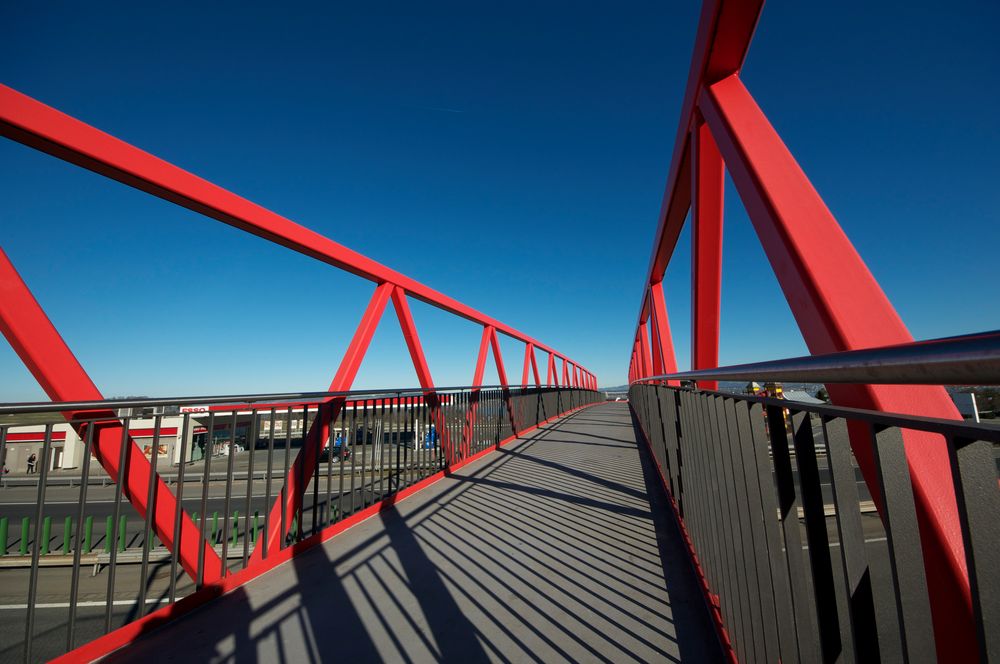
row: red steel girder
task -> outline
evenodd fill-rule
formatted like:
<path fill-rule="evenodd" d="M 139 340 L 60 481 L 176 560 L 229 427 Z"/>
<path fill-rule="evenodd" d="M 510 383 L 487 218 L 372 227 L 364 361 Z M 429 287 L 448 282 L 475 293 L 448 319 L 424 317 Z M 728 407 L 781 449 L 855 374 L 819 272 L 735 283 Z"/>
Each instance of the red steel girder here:
<path fill-rule="evenodd" d="M 492 326 L 499 332 L 546 351 L 555 350 L 525 334 L 338 243 L 250 201 L 4 85 L 0 85 L 0 135 L 123 183 L 376 283 L 393 283 L 412 297 L 479 324 Z"/>
<path fill-rule="evenodd" d="M 644 321 L 639 326 L 638 342 L 640 347 L 640 370 L 643 378 L 653 375 L 652 364 L 650 356 L 650 347 L 648 329 L 648 322 Z"/>
<path fill-rule="evenodd" d="M 692 240 L 692 304 L 691 369 L 714 368 L 718 366 L 720 329 L 722 253 L 723 245 L 723 193 L 725 177 L 725 165 L 708 127 L 699 119 L 691 130 L 692 192 L 691 236 Z M 709 390 L 718 389 L 717 381 L 699 381 L 699 386 Z"/>
<path fill-rule="evenodd" d="M 314 473 L 319 454 L 328 442 L 328 424 L 336 419 L 344 402 L 341 397 L 326 401 L 325 406 L 331 410 L 324 420 L 324 426 L 313 426 L 308 433 L 301 449 L 290 468 L 285 480 L 285 492 L 274 501 L 268 520 L 268 532 L 258 540 L 248 566 L 258 563 L 263 559 L 265 542 L 268 552 L 277 551 L 291 524 L 291 519 L 286 519 L 284 533 L 281 527 L 281 513 L 291 514 L 302 499 L 309 479 Z M 387 282 L 376 287 L 329 388 L 331 392 L 349 391 L 351 387 L 395 287 Z M 299 478 L 306 478 L 304 483 Z"/>
<path fill-rule="evenodd" d="M 869 270 L 795 160 L 738 77 L 733 75 L 709 87 L 699 103 L 811 354 L 817 354 L 911 342 L 911 336 Z M 936 435 L 904 431 L 904 442 L 911 473 L 939 659 L 972 662 L 976 657 L 976 639 L 960 524 L 946 447 Z M 831 398 L 840 405 L 941 418 L 962 419 L 949 396 L 940 386 L 829 386 Z M 878 502 L 876 471 L 870 441 L 863 427 L 853 427 L 850 440 L 862 472 Z"/>
<path fill-rule="evenodd" d="M 646 291 L 651 284 L 661 281 L 676 244 L 691 204 L 691 168 L 689 138 L 694 121 L 697 101 L 703 87 L 739 71 L 743 64 L 764 3 L 763 0 L 704 0 L 702 7 L 691 63 L 669 170 L 647 273 L 647 279 L 640 304 L 639 320 L 646 319 Z"/>
<path fill-rule="evenodd" d="M 526 388 L 528 384 L 529 373 L 529 369 L 533 371 L 533 376 L 535 381 L 535 385 L 539 387 L 541 386 L 539 371 L 536 361 L 533 344 L 529 343 L 525 347 L 525 354 L 522 375 L 522 388 Z"/>
<path fill-rule="evenodd" d="M 17 272 L 5 253 L 0 248 L 0 329 L 22 361 L 53 401 L 102 401 L 103 396 L 80 364 Z M 212 583 L 223 575 L 224 565 L 212 545 L 202 539 L 198 528 L 185 511 L 181 516 L 180 543 L 175 542 L 174 529 L 177 506 L 177 498 L 157 474 L 154 481 L 152 526 L 161 542 L 171 551 L 177 551 L 179 561 L 187 574 L 197 581 L 199 550 L 204 554 L 203 581 Z M 107 416 L 108 421 L 96 424 L 93 451 L 98 461 L 112 479 L 118 478 L 123 439 L 127 443 L 124 494 L 142 518 L 147 515 L 151 463 L 131 438 L 125 436 L 122 423 L 112 411 L 105 413 L 64 412 L 68 420 L 76 416 L 97 417 Z M 85 438 L 83 425 L 73 425 L 81 436 Z"/>

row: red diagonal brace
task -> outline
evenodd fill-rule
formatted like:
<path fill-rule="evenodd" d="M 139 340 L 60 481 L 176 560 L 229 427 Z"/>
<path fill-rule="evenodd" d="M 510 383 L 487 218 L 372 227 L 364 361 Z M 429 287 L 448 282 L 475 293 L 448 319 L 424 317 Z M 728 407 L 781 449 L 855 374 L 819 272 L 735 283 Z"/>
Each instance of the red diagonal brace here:
<path fill-rule="evenodd" d="M 421 346 L 417 332 L 407 300 L 405 291 L 397 287 L 392 291 L 392 298 L 397 317 L 419 381 L 441 439 L 444 456 L 449 465 L 459 460 L 448 430 L 443 414 L 441 413 L 439 400 L 436 394 L 432 377 Z"/>
<path fill-rule="evenodd" d="M 722 247 L 723 243 L 723 193 L 725 177 L 725 166 L 707 124 L 697 121 L 691 133 L 692 175 L 692 194 L 691 229 L 692 247 L 692 300 L 691 369 L 714 368 L 718 366 L 720 328 Z M 697 382 L 702 389 L 715 390 L 718 386 L 717 381 L 706 380 Z"/>
<path fill-rule="evenodd" d="M 522 388 L 527 388 L 529 373 L 529 367 L 533 372 L 533 376 L 537 387 L 541 386 L 539 371 L 536 361 L 534 351 L 534 345 L 529 342 L 526 344 L 522 378 Z"/>
<path fill-rule="evenodd" d="M 676 373 L 677 369 L 676 360 L 662 286 L 662 282 L 656 282 L 650 286 L 649 295 L 654 349 L 659 354 L 662 364 L 660 372 L 665 374 Z M 679 381 L 669 380 L 668 385 L 679 386 Z"/>
<path fill-rule="evenodd" d="M 96 401 L 104 398 L 44 312 L 4 252 L 0 248 L 0 330 L 52 401 Z M 211 545 L 202 540 L 198 528 L 186 513 L 182 514 L 180 541 L 179 546 L 174 542 L 174 526 L 177 507 L 176 497 L 157 474 L 155 478 L 153 528 L 159 538 L 169 550 L 178 552 L 178 559 L 192 579 L 197 579 L 199 549 L 204 549 L 204 582 L 211 582 L 219 578 L 223 568 L 220 558 Z M 126 463 L 124 494 L 140 515 L 145 518 L 148 506 L 150 462 L 129 436 Z M 118 479 L 123 426 L 112 411 L 107 411 L 109 421 L 97 423 L 92 451 L 113 481 Z M 73 425 L 81 437 L 85 436 L 83 425 Z M 68 412 L 63 415 L 70 419 L 81 413 Z M 105 414 L 86 412 L 88 418 Z"/>
<path fill-rule="evenodd" d="M 494 331 L 491 326 L 484 326 L 478 353 L 476 365 L 472 384 L 473 388 L 470 397 L 470 408 L 467 414 L 465 423 L 462 448 L 464 456 L 471 452 L 471 445 L 475 430 L 475 424 L 477 419 L 480 390 L 484 374 L 486 359 L 489 348 L 491 337 Z"/>
<path fill-rule="evenodd" d="M 643 322 L 639 327 L 639 337 L 638 341 L 640 345 L 641 358 L 641 362 L 643 377 L 647 377 L 653 375 L 652 364 L 650 357 L 650 347 L 647 322 Z"/>
<path fill-rule="evenodd" d="M 738 77 L 733 75 L 709 87 L 700 99 L 699 104 L 810 351 L 815 354 L 911 342 L 911 336 L 868 269 L 812 185 Z M 976 639 L 960 523 L 946 445 L 934 434 L 903 430 L 903 435 L 913 486 L 939 661 L 975 661 Z M 962 420 L 946 391 L 940 386 L 828 385 L 831 397 L 838 405 Z M 874 497 L 879 502 L 875 464 L 866 427 L 855 421 L 850 428 L 852 449 Z"/>
<path fill-rule="evenodd" d="M 277 551 L 291 524 L 291 519 L 285 519 L 285 533 L 281 528 L 282 509 L 287 514 L 294 513 L 295 507 L 300 504 L 308 482 L 315 471 L 318 456 L 317 445 L 321 452 L 329 440 L 328 423 L 336 419 L 343 404 L 343 398 L 333 398 L 324 402 L 328 415 L 322 419 L 324 426 L 313 425 L 285 480 L 284 507 L 280 495 L 276 500 L 270 512 L 266 537 L 268 551 Z M 349 391 L 352 385 L 394 288 L 393 284 L 383 283 L 377 287 L 364 313 L 329 389 L 332 392 Z M 260 538 L 248 565 L 252 565 L 263 559 L 263 543 L 266 538 Z M 300 478 L 307 478 L 304 484 Z"/>

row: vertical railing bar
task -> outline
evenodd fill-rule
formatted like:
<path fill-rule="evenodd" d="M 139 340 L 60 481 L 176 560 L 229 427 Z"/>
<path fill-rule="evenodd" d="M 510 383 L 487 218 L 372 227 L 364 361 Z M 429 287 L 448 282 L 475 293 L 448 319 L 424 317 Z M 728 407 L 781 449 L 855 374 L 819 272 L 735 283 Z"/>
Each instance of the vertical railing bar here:
<path fill-rule="evenodd" d="M 366 491 L 366 474 L 368 461 L 367 456 L 367 452 L 369 437 L 369 411 L 371 399 L 364 399 L 362 409 L 362 432 L 361 455 L 361 475 L 360 479 L 361 501 L 362 510 L 368 506 L 368 501 Z"/>
<path fill-rule="evenodd" d="M 750 631 L 754 661 L 775 661 L 776 658 L 769 658 L 765 621 L 765 609 L 763 603 L 757 564 L 757 548 L 755 544 L 759 534 L 754 527 L 750 510 L 749 490 L 742 451 L 750 442 L 742 440 L 736 409 L 736 400 L 732 398 L 724 398 L 722 403 L 726 418 L 729 442 L 730 470 L 736 495 L 735 499 L 742 549 L 742 561 L 749 612 L 749 620 L 743 623 Z"/>
<path fill-rule="evenodd" d="M 345 466 L 348 460 L 348 443 L 346 422 L 347 420 L 347 403 L 346 400 L 341 404 L 339 415 L 340 423 L 340 445 L 338 451 L 338 464 L 339 484 L 337 518 L 338 521 L 342 519 L 344 514 L 344 476 Z"/>
<path fill-rule="evenodd" d="M 253 506 L 253 490 L 255 478 L 254 474 L 255 468 L 254 464 L 259 433 L 259 410 L 255 407 L 251 406 L 250 418 L 248 426 L 246 441 L 247 451 L 249 455 L 247 475 L 247 492 L 245 504 L 244 523 L 244 530 L 242 564 L 243 570 L 247 567 L 250 554 L 250 535 L 252 526 L 251 517 Z"/>
<path fill-rule="evenodd" d="M 267 459 L 267 469 L 265 477 L 265 486 L 264 519 L 261 539 L 260 544 L 262 552 L 262 560 L 266 560 L 268 556 L 268 542 L 270 530 L 270 512 L 273 470 L 273 457 L 275 436 L 276 408 L 272 406 L 269 410 L 269 425 Z"/>
<path fill-rule="evenodd" d="M 740 449 L 749 520 L 757 526 L 751 528 L 761 610 L 760 619 L 767 661 L 783 661 L 791 664 L 796 661 L 797 652 L 794 647 L 786 648 L 780 633 L 784 615 L 794 619 L 787 595 L 787 587 L 776 578 L 774 572 L 782 555 L 777 535 L 776 510 L 773 499 L 773 484 L 762 431 L 757 432 L 751 423 L 751 417 L 756 417 L 762 430 L 763 410 L 741 399 L 734 403 L 740 440 Z M 766 477 L 759 462 L 758 453 L 762 448 L 764 452 L 763 460 L 766 465 Z M 769 501 L 763 497 L 763 492 L 768 492 Z M 794 625 L 791 636 L 794 640 Z M 755 439 L 759 432 L 760 440 Z"/>
<path fill-rule="evenodd" d="M 94 430 L 98 424 L 94 421 L 90 421 L 86 425 L 81 473 L 81 485 L 79 495 L 79 507 L 77 513 L 77 526 L 75 534 L 71 583 L 69 602 L 69 611 L 67 635 L 67 652 L 74 648 L 76 616 L 79 589 L 80 573 L 86 505 L 89 483 L 89 472 Z M 0 445 L 2 445 L 4 432 L 0 431 Z"/>
<path fill-rule="evenodd" d="M 701 504 L 701 516 L 702 538 L 706 545 L 705 567 L 710 583 L 710 587 L 714 594 L 713 602 L 717 605 L 721 615 L 725 618 L 725 613 L 719 604 L 718 597 L 722 590 L 722 571 L 723 561 L 718 532 L 716 526 L 721 523 L 717 506 L 717 491 L 713 489 L 710 454 L 711 445 L 707 434 L 703 410 L 704 398 L 700 393 L 690 392 L 688 396 L 689 400 L 689 415 L 696 437 L 695 447 L 698 451 L 698 484 L 701 488 L 702 495 Z"/>
<path fill-rule="evenodd" d="M 824 661 L 832 661 L 841 656 L 845 646 L 850 649 L 849 644 L 843 644 L 837 598 L 839 586 L 834 583 L 828 533 L 812 428 L 812 416 L 809 412 L 792 411 L 793 443 L 796 453 L 796 464 L 808 546 L 807 552 L 821 646 Z M 842 604 L 846 607 L 846 598 L 841 597 Z"/>
<path fill-rule="evenodd" d="M 377 458 L 376 462 L 378 466 L 379 500 L 385 499 L 385 465 L 384 461 L 385 451 L 385 431 L 386 427 L 385 410 L 385 405 L 386 399 L 384 395 L 379 400 L 379 417 L 374 434 L 376 439 L 373 442 L 373 457 L 375 456 L 374 451 L 378 450 Z"/>
<path fill-rule="evenodd" d="M 210 481 L 210 470 L 214 447 L 215 411 L 210 411 L 207 426 L 202 484 L 201 491 L 201 509 L 199 529 L 200 539 L 199 543 L 198 568 L 196 587 L 200 589 L 204 585 L 205 562 L 205 549 L 208 542 L 206 530 L 206 523 L 208 515 L 208 505 Z M 214 548 L 216 542 L 212 541 L 210 545 Z"/>
<path fill-rule="evenodd" d="M 289 470 L 291 450 L 291 429 L 293 406 L 289 405 L 286 409 L 285 422 L 285 442 L 282 478 L 286 481 L 282 486 L 280 498 L 281 502 L 280 524 L 280 530 L 281 536 L 279 540 L 279 550 L 284 549 L 287 543 L 289 527 L 287 510 L 288 500 L 288 492 L 287 479 L 289 475 Z"/>
<path fill-rule="evenodd" d="M 358 401 L 356 399 L 351 406 L 351 427 L 348 433 L 348 438 L 354 441 L 350 447 L 351 452 L 350 456 L 351 464 L 350 487 L 350 509 L 352 516 L 355 512 L 355 462 L 357 454 L 354 448 L 357 447 L 357 431 L 356 426 Z"/>
<path fill-rule="evenodd" d="M 231 513 L 232 486 L 234 479 L 234 468 L 236 452 L 236 435 L 239 413 L 238 408 L 234 406 L 231 417 L 229 442 L 223 514 L 221 564 L 220 577 L 225 578 L 228 574 L 228 554 L 230 533 Z"/>
<path fill-rule="evenodd" d="M 42 524 L 44 516 L 45 496 L 47 485 L 53 426 L 52 422 L 45 424 L 42 452 L 40 459 L 41 469 L 39 475 L 32 550 L 27 603 L 27 613 L 25 629 L 25 637 L 24 660 L 27 662 L 32 660 L 31 656 L 33 643 L 35 610 L 37 595 L 39 562 L 42 545 L 41 540 L 43 531 Z"/>
<path fill-rule="evenodd" d="M 118 538 L 126 539 L 126 532 L 119 533 L 121 504 L 125 479 L 127 475 L 126 468 L 130 460 L 130 443 L 129 432 L 131 421 L 131 417 L 125 417 L 123 421 L 122 432 L 120 444 L 120 454 L 117 479 L 116 484 L 112 527 L 106 536 L 111 537 L 108 572 L 108 581 L 105 620 L 105 633 L 110 632 L 111 628 L 113 607 L 113 596 L 115 585 Z"/>
<path fill-rule="evenodd" d="M 750 617 L 749 600 L 745 581 L 746 573 L 743 567 L 742 544 L 734 486 L 730 448 L 728 423 L 724 411 L 724 398 L 720 396 L 709 396 L 709 415 L 715 440 L 715 451 L 722 487 L 724 538 L 727 543 L 729 579 L 728 589 L 735 619 L 730 628 L 730 636 L 736 636 L 734 645 L 741 661 L 749 661 L 753 648 L 753 638 L 747 624 Z"/>
<path fill-rule="evenodd" d="M 155 514 L 155 509 L 157 477 L 156 469 L 158 458 L 158 450 L 162 420 L 162 415 L 154 415 L 154 432 L 151 447 L 151 456 L 149 468 L 146 513 L 143 523 L 138 601 L 137 614 L 139 618 L 145 615 L 148 580 L 149 552 Z"/>
<path fill-rule="evenodd" d="M 306 490 L 305 463 L 300 463 L 298 466 L 298 492 L 297 499 L 293 505 L 295 532 L 293 536 L 295 542 L 299 542 L 303 539 L 304 521 L 304 511 Z M 302 411 L 302 425 L 300 429 L 302 437 L 301 441 L 300 450 L 297 456 L 302 456 L 305 462 L 304 457 L 308 435 L 308 413 L 309 409 L 308 404 L 304 404 Z"/>
<path fill-rule="evenodd" d="M 958 437 L 947 440 L 952 474 L 958 506 L 977 633 L 980 656 L 983 662 L 1000 662 L 1000 546 L 1000 490 L 998 486 L 994 446 L 991 442 Z"/>
<path fill-rule="evenodd" d="M 326 484 L 327 492 L 325 506 L 326 517 L 324 526 L 328 526 L 333 523 L 332 480 L 333 459 L 335 454 L 336 428 L 336 419 L 334 415 L 338 410 L 336 402 L 332 401 L 328 404 L 329 410 L 325 417 L 327 421 L 327 461 Z"/>
<path fill-rule="evenodd" d="M 191 426 L 190 413 L 184 413 L 182 421 L 180 441 L 181 448 L 178 469 L 175 516 L 173 534 L 174 545 L 171 552 L 169 594 L 169 602 L 173 603 L 176 599 L 176 584 L 178 572 L 179 553 L 181 549 L 181 528 L 184 514 L 183 501 L 187 453 L 188 431 Z"/>
<path fill-rule="evenodd" d="M 882 509 L 881 514 L 885 529 L 889 554 L 890 569 L 896 594 L 896 604 L 904 659 L 908 661 L 934 660 L 936 653 L 920 538 L 907 459 L 900 428 L 877 428 L 868 423 L 876 465 Z"/>
<path fill-rule="evenodd" d="M 414 484 L 417 470 L 415 466 L 416 451 L 417 438 L 413 421 L 413 413 L 411 405 L 411 398 L 407 396 L 402 398 L 403 408 L 403 428 L 404 438 L 409 440 L 412 434 L 413 443 L 406 442 L 403 452 L 403 460 L 405 472 L 405 485 L 408 487 Z"/>
<path fill-rule="evenodd" d="M 316 433 L 317 442 L 315 446 L 315 452 L 313 476 L 312 480 L 313 486 L 312 521 L 311 530 L 311 534 L 318 532 L 318 525 L 320 521 L 320 507 L 319 502 L 320 486 L 320 466 L 321 454 L 324 447 L 324 441 L 327 437 L 321 436 L 324 428 L 329 432 L 328 424 L 324 425 L 323 421 L 325 408 L 321 404 L 317 404 L 316 414 L 314 417 L 313 429 Z"/>
<path fill-rule="evenodd" d="M 393 420 L 396 431 L 396 447 L 395 451 L 396 461 L 395 480 L 396 484 L 395 491 L 398 494 L 403 484 L 402 474 L 403 470 L 401 463 L 402 450 L 403 422 L 401 415 L 402 410 L 400 402 L 400 396 L 397 392 L 393 402 Z"/>
<path fill-rule="evenodd" d="M 711 397 L 706 394 L 699 393 L 695 396 L 702 426 L 706 457 L 706 471 L 709 478 L 709 494 L 712 507 L 712 522 L 717 527 L 711 528 L 716 545 L 716 586 L 721 611 L 731 636 L 735 634 L 736 627 L 733 597 L 730 578 L 729 543 L 726 535 L 729 531 L 718 471 L 720 466 L 717 456 L 716 433 L 710 413 Z"/>
<path fill-rule="evenodd" d="M 855 659 L 865 661 L 879 661 L 881 657 L 877 625 L 879 612 L 876 611 L 871 572 L 868 562 L 860 513 L 860 501 L 845 419 L 821 416 L 823 439 L 831 481 L 831 489 L 836 510 L 836 524 L 843 578 L 844 590 L 848 606 L 848 618 Z"/>
<path fill-rule="evenodd" d="M 769 445 L 765 427 L 765 411 L 760 403 L 749 403 L 745 414 L 753 443 L 753 458 L 760 501 L 760 509 L 765 528 L 765 543 L 767 547 L 771 582 L 774 589 L 775 611 L 775 626 L 777 627 L 781 661 L 793 664 L 799 661 L 799 649 L 796 623 L 798 618 L 789 581 L 789 564 L 784 550 L 778 515 L 779 511 L 776 495 L 776 486 L 769 454 Z"/>
<path fill-rule="evenodd" d="M 796 624 L 799 659 L 805 661 L 819 661 L 821 657 L 815 603 L 803 560 L 803 554 L 798 517 L 799 499 L 796 493 L 783 412 L 782 408 L 768 405 L 766 409 L 778 502 L 779 515 L 785 552 L 785 558 Z"/>

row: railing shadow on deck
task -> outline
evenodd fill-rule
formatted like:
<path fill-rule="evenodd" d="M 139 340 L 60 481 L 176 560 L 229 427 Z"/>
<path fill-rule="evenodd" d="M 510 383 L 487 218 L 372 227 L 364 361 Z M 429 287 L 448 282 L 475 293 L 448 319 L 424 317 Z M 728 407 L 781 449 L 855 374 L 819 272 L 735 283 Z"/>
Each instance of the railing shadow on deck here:
<path fill-rule="evenodd" d="M 631 481 L 648 492 L 648 501 L 640 489 L 602 480 L 602 470 L 617 471 L 623 456 L 599 455 L 595 460 L 608 466 L 588 473 L 551 458 L 564 453 L 551 443 L 570 444 L 567 429 L 587 424 L 579 412 L 490 459 L 471 472 L 458 472 L 455 484 L 433 493 L 424 504 L 406 503 L 380 512 L 381 522 L 368 522 L 376 530 L 346 551 L 332 551 L 329 544 L 293 558 L 287 587 L 261 602 L 247 586 L 226 598 L 224 624 L 238 627 L 226 632 L 210 605 L 184 619 L 185 633 L 214 642 L 215 658 L 238 660 L 262 658 L 359 661 L 441 659 L 481 662 L 515 650 L 530 658 L 598 659 L 607 661 L 624 658 L 713 661 L 721 658 L 675 523 L 670 522 L 664 495 L 647 452 L 639 444 Z M 142 641 L 115 655 L 114 662 L 144 656 Z M 620 442 L 624 455 L 636 444 L 624 431 Z M 558 482 L 563 486 L 547 492 L 528 490 Z M 653 637 L 666 624 L 676 636 Z M 634 522 L 653 521 L 643 533 Z"/>

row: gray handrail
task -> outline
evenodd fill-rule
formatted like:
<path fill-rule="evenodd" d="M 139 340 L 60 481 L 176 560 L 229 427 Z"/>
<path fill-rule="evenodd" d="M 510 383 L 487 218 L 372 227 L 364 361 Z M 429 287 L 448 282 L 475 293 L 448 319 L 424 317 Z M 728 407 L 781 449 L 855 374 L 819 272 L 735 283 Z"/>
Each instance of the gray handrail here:
<path fill-rule="evenodd" d="M 334 397 L 360 398 L 365 397 L 387 398 L 459 391 L 503 389 L 515 390 L 526 389 L 538 389 L 585 390 L 585 388 L 566 386 L 537 386 L 529 384 L 525 389 L 519 385 L 506 387 L 498 385 L 464 386 L 449 386 L 429 388 L 405 388 L 362 390 L 335 392 L 310 392 L 174 397 L 132 399 L 131 398 L 90 401 L 34 402 L 0 403 L 0 415 L 45 412 L 84 411 L 164 406 L 221 405 L 233 405 L 292 402 L 308 402 L 312 404 L 317 401 Z"/>
<path fill-rule="evenodd" d="M 801 357 L 652 376 L 633 380 L 632 384 L 662 380 L 736 380 L 787 381 L 817 383 L 965 385 L 987 385 L 1000 384 L 1000 330 L 981 333 L 943 338 L 875 348 Z"/>

